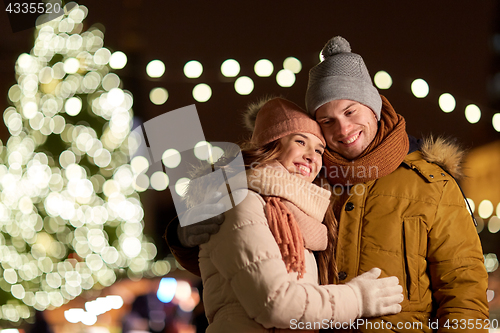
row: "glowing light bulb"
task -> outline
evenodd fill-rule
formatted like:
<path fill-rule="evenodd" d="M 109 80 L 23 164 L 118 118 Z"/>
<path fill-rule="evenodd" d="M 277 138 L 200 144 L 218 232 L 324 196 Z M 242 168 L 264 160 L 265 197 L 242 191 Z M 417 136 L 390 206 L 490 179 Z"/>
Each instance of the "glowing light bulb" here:
<path fill-rule="evenodd" d="M 254 68 L 255 73 L 260 77 L 269 77 L 272 73 L 274 69 L 272 62 L 266 59 L 261 59 L 255 63 Z"/>
<path fill-rule="evenodd" d="M 195 86 L 192 93 L 195 100 L 199 102 L 204 102 L 208 101 L 211 97 L 212 93 L 212 91 L 209 85 L 205 84 L 202 83 Z"/>
<path fill-rule="evenodd" d="M 291 71 L 287 69 L 282 69 L 277 73 L 276 80 L 278 84 L 282 87 L 291 87 L 295 82 L 295 74 Z"/>
<path fill-rule="evenodd" d="M 283 68 L 291 71 L 295 74 L 298 74 L 301 70 L 302 69 L 302 65 L 301 63 L 297 58 L 293 57 L 289 57 L 285 59 L 283 63 Z"/>
<path fill-rule="evenodd" d="M 391 87 L 392 83 L 392 79 L 390 75 L 386 72 L 384 71 L 380 71 L 376 73 L 374 77 L 374 82 L 376 86 L 380 89 L 388 89 Z"/>
<path fill-rule="evenodd" d="M 240 66 L 238 62 L 236 60 L 232 59 L 227 59 L 229 60 L 224 61 L 221 66 L 221 71 L 224 76 L 229 77 L 234 77 L 238 75 L 240 71 Z"/>
<path fill-rule="evenodd" d="M 429 87 L 426 81 L 422 79 L 417 79 L 412 82 L 411 87 L 412 92 L 416 98 L 423 98 L 427 96 L 429 92 Z"/>
<path fill-rule="evenodd" d="M 442 111 L 446 113 L 452 112 L 455 108 L 456 104 L 456 102 L 454 98 L 451 94 L 447 93 L 443 93 L 439 98 L 439 105 Z"/>
<path fill-rule="evenodd" d="M 187 62 L 184 67 L 184 73 L 187 78 L 196 78 L 200 77 L 203 72 L 203 67 L 201 63 L 197 61 L 193 60 L 188 62 Z"/>
<path fill-rule="evenodd" d="M 157 78 L 162 77 L 165 71 L 165 66 L 163 62 L 159 60 L 153 60 L 147 64 L 146 70 L 147 74 L 152 78 Z"/>
<path fill-rule="evenodd" d="M 254 84 L 252 79 L 246 76 L 243 76 L 238 78 L 235 82 L 234 87 L 238 94 L 242 95 L 246 95 L 250 94 L 253 90 L 254 88 Z"/>

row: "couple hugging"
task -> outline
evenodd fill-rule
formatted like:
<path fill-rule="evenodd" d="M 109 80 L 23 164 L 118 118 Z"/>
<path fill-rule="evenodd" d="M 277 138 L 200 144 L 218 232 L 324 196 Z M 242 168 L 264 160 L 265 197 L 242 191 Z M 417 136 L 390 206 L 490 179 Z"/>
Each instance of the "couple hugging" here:
<path fill-rule="evenodd" d="M 417 140 L 406 133 L 405 121 L 375 88 L 361 56 L 351 52 L 349 43 L 341 37 L 335 37 L 327 43 L 322 52 L 325 60 L 311 69 L 306 97 L 306 112 L 293 103 L 282 98 L 274 98 L 252 105 L 245 116 L 253 137 L 241 145 L 247 183 L 240 188 L 231 188 L 231 195 L 244 198 L 236 207 L 202 222 L 182 228 L 173 220 L 167 228 L 166 238 L 174 256 L 185 268 L 202 277 L 204 289 L 204 307 L 210 324 L 206 332 L 291 332 L 300 329 L 311 332 L 342 327 L 361 332 L 405 332 L 486 331 L 488 316 L 486 293 L 488 280 L 479 238 L 462 193 L 455 179 L 459 174 L 460 150 L 444 139 Z M 213 184 L 213 189 L 189 187 L 185 197 L 192 206 L 185 214 L 198 218 L 208 212 L 224 212 L 224 202 L 229 199 L 219 193 L 221 184 Z M 459 326 L 463 320 L 474 323 L 473 328 Z M 345 325 L 364 317 L 359 326 Z M 218 163 L 224 165 L 224 157 Z"/>

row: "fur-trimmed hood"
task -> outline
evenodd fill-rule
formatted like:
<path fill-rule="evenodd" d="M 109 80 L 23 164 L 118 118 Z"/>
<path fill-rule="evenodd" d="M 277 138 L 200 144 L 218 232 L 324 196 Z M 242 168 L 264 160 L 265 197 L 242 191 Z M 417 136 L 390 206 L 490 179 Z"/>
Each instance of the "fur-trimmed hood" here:
<path fill-rule="evenodd" d="M 427 161 L 438 165 L 456 179 L 459 179 L 463 177 L 462 168 L 462 164 L 465 151 L 452 139 L 441 137 L 437 137 L 435 140 L 432 135 L 430 137 L 424 138 L 419 150 L 421 151 L 423 158 Z"/>

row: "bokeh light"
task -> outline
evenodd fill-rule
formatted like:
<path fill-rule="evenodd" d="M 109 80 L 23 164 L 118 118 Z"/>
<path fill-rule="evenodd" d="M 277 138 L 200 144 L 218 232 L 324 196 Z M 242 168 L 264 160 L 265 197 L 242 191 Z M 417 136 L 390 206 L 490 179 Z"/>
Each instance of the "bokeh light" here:
<path fill-rule="evenodd" d="M 471 214 L 474 214 L 475 210 L 475 204 L 473 200 L 469 198 L 466 198 L 466 203 L 468 203 L 467 208 Z"/>
<path fill-rule="evenodd" d="M 166 278 L 162 278 L 160 281 L 159 287 L 157 291 L 157 296 L 160 301 L 164 303 L 168 303 L 171 302 L 175 295 L 177 287 L 177 282 L 175 278 L 167 277 Z"/>
<path fill-rule="evenodd" d="M 143 156 L 138 155 L 140 156 L 135 156 L 131 161 L 130 163 L 132 171 L 136 174 L 148 172 L 147 171 L 149 167 L 149 161 Z"/>
<path fill-rule="evenodd" d="M 472 124 L 476 123 L 480 120 L 481 116 L 481 111 L 477 105 L 471 104 L 465 108 L 465 115 L 468 122 Z"/>
<path fill-rule="evenodd" d="M 500 113 L 497 113 L 493 115 L 492 120 L 492 124 L 494 128 L 497 132 L 500 132 Z"/>
<path fill-rule="evenodd" d="M 497 256 L 495 253 L 489 253 L 484 255 L 484 264 L 488 273 L 494 272 L 498 268 L 499 264 Z"/>
<path fill-rule="evenodd" d="M 193 89 L 192 95 L 193 94 L 194 99 L 199 102 L 206 102 L 211 98 L 212 92 L 211 88 L 208 84 L 200 83 L 202 84 L 197 84 Z"/>
<path fill-rule="evenodd" d="M 211 149 L 212 158 L 212 162 L 216 162 L 218 159 L 224 155 L 224 150 L 221 148 L 217 146 L 212 146 Z"/>
<path fill-rule="evenodd" d="M 439 105 L 442 111 L 446 113 L 452 112 L 455 109 L 456 103 L 455 99 L 451 94 L 447 93 L 443 93 L 439 98 Z"/>
<path fill-rule="evenodd" d="M 253 90 L 254 88 L 254 84 L 252 79 L 246 76 L 242 76 L 237 79 L 234 84 L 235 89 L 238 94 L 242 95 L 246 95 L 250 94 Z"/>
<path fill-rule="evenodd" d="M 156 105 L 162 105 L 167 101 L 169 94 L 168 96 L 168 92 L 165 88 L 159 87 L 155 88 L 153 88 L 150 92 L 149 97 L 152 103 Z"/>
<path fill-rule="evenodd" d="M 175 191 L 179 197 L 180 195 L 182 198 L 185 194 L 190 181 L 190 179 L 185 177 L 178 179 L 176 183 L 175 184 Z"/>
<path fill-rule="evenodd" d="M 200 77 L 203 72 L 203 67 L 201 63 L 195 60 L 194 60 L 187 62 L 184 67 L 184 73 L 187 78 L 196 78 Z"/>
<path fill-rule="evenodd" d="M 162 161 L 165 166 L 169 168 L 176 168 L 181 162 L 181 155 L 178 150 L 171 148 L 173 149 L 167 149 L 162 155 Z"/>
<path fill-rule="evenodd" d="M 488 289 L 486 293 L 487 297 L 487 301 L 490 302 L 494 299 L 495 295 L 495 294 L 494 290 L 492 290 Z"/>
<path fill-rule="evenodd" d="M 481 218 L 486 219 L 490 217 L 493 213 L 494 211 L 494 207 L 490 200 L 482 200 L 478 207 L 478 213 Z"/>
<path fill-rule="evenodd" d="M 429 91 L 429 87 L 426 81 L 422 79 L 417 79 L 412 82 L 411 86 L 411 90 L 415 97 L 420 98 L 424 98 L 428 95 Z"/>
<path fill-rule="evenodd" d="M 380 71 L 375 74 L 374 78 L 374 82 L 376 86 L 380 89 L 389 89 L 392 85 L 392 79 L 390 75 L 385 71 Z"/>
<path fill-rule="evenodd" d="M 273 63 L 267 59 L 261 59 L 256 62 L 254 66 L 254 70 L 256 74 L 260 77 L 268 77 L 273 73 L 274 69 Z"/>
<path fill-rule="evenodd" d="M 302 67 L 302 65 L 300 61 L 297 58 L 293 57 L 289 57 L 285 59 L 283 63 L 283 68 L 289 70 L 295 74 L 297 74 L 301 71 Z"/>
<path fill-rule="evenodd" d="M 222 63 L 221 68 L 221 73 L 226 77 L 235 77 L 239 74 L 240 70 L 240 66 L 238 62 L 236 60 L 232 59 L 227 59 Z"/>
<path fill-rule="evenodd" d="M 168 174 L 167 176 L 164 172 L 158 171 L 151 176 L 150 181 L 151 187 L 158 191 L 162 191 L 166 189 L 168 187 L 169 181 Z"/>
<path fill-rule="evenodd" d="M 146 71 L 148 75 L 152 78 L 158 78 L 162 76 L 165 72 L 165 64 L 160 60 L 151 60 L 146 67 Z"/>
<path fill-rule="evenodd" d="M 114 88 L 118 88 L 121 82 L 119 76 L 114 73 L 108 73 L 102 80 L 102 87 L 107 91 L 109 91 Z"/>
<path fill-rule="evenodd" d="M 183 301 L 186 300 L 191 297 L 192 290 L 191 289 L 191 285 L 186 281 L 177 281 L 176 291 L 175 292 L 175 296 L 179 301 Z"/>
<path fill-rule="evenodd" d="M 493 216 L 489 219 L 488 224 L 488 230 L 492 233 L 497 233 L 500 229 L 500 218 L 497 216 Z"/>
<path fill-rule="evenodd" d="M 212 153 L 211 148 L 212 150 L 212 146 L 209 142 L 205 141 L 199 141 L 195 146 L 193 151 L 195 156 L 200 160 L 209 160 Z"/>
<path fill-rule="evenodd" d="M 295 82 L 295 74 L 291 71 L 287 69 L 282 69 L 277 73 L 276 78 L 277 83 L 282 87 L 292 87 Z"/>
<path fill-rule="evenodd" d="M 127 58 L 126 54 L 120 51 L 115 51 L 111 56 L 109 62 L 111 68 L 116 69 L 121 69 L 125 67 L 127 63 Z"/>
<path fill-rule="evenodd" d="M 98 65 L 106 65 L 109 61 L 111 57 L 111 53 L 108 49 L 104 48 L 100 48 L 99 50 L 95 51 L 94 56 L 94 62 Z"/>
<path fill-rule="evenodd" d="M 82 102 L 80 98 L 76 97 L 71 97 L 73 98 L 68 99 L 65 104 L 65 111 L 68 115 L 73 116 L 75 116 L 79 114 L 82 108 Z"/>
<path fill-rule="evenodd" d="M 0 306 L 0 319 L 20 325 L 20 321 L 31 318 L 35 312 L 62 306 L 87 290 L 109 286 L 121 277 L 157 276 L 152 269 L 157 249 L 143 234 L 144 211 L 137 192 L 146 190 L 135 181 L 138 175 L 149 186 L 149 176 L 134 170 L 145 167 L 139 158 L 128 164 L 130 139 L 128 140 L 133 119 L 133 95 L 125 89 L 119 77 L 111 71 L 126 65 L 126 56 L 121 52 L 111 53 L 104 45 L 104 34 L 97 25 L 84 32 L 82 22 L 88 12 L 86 7 L 73 3 L 74 8 L 59 17 L 35 27 L 35 42 L 32 50 L 19 56 L 15 66 L 17 82 L 8 89 L 9 105 L 4 112 L 4 121 L 11 135 L 5 146 L 0 141 L 0 182 L 2 189 L 0 204 L 0 224 L 8 225 L 0 234 L 0 251 L 3 267 L 0 271 L 0 287 L 5 291 L 7 303 Z M 90 325 L 96 322 L 95 307 L 89 305 L 89 311 L 79 310 L 69 312 L 69 317 Z M 165 179 L 154 174 L 153 185 L 159 189 L 165 186 Z M 164 264 L 157 267 L 156 272 L 167 270 Z M 101 304 L 99 299 L 92 305 Z"/>
<path fill-rule="evenodd" d="M 73 74 L 77 72 L 80 66 L 80 63 L 78 59 L 74 58 L 69 58 L 64 61 L 64 71 L 69 74 Z"/>

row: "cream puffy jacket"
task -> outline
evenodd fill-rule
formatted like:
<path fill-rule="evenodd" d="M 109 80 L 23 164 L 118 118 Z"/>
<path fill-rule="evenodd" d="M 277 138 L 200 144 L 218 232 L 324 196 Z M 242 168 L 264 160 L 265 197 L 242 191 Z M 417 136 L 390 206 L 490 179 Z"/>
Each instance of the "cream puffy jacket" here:
<path fill-rule="evenodd" d="M 297 272 L 288 273 L 277 244 L 271 232 L 264 212 L 265 202 L 260 194 L 251 190 L 247 190 L 243 187 L 231 192 L 237 202 L 244 198 L 235 208 L 226 212 L 225 220 L 219 232 L 211 237 L 209 242 L 200 246 L 199 264 L 204 287 L 204 305 L 209 322 L 208 333 L 239 332 L 284 332 L 297 327 L 297 321 L 319 323 L 326 319 L 328 321 L 334 317 L 334 286 L 319 286 L 316 262 L 312 251 L 305 249 L 306 271 L 303 278 L 297 281 Z M 271 174 L 265 183 L 251 185 L 249 180 L 249 186 L 254 188 L 262 185 L 264 192 L 269 195 L 278 187 L 284 188 L 287 184 L 303 188 L 291 187 L 286 191 L 300 197 L 301 203 L 297 206 L 314 215 L 320 224 L 329 202 L 330 192 L 287 173 L 286 180 L 278 180 Z M 271 172 L 265 168 L 262 172 Z M 312 190 L 316 192 L 307 195 Z M 281 330 L 272 327 L 286 329 Z"/>

